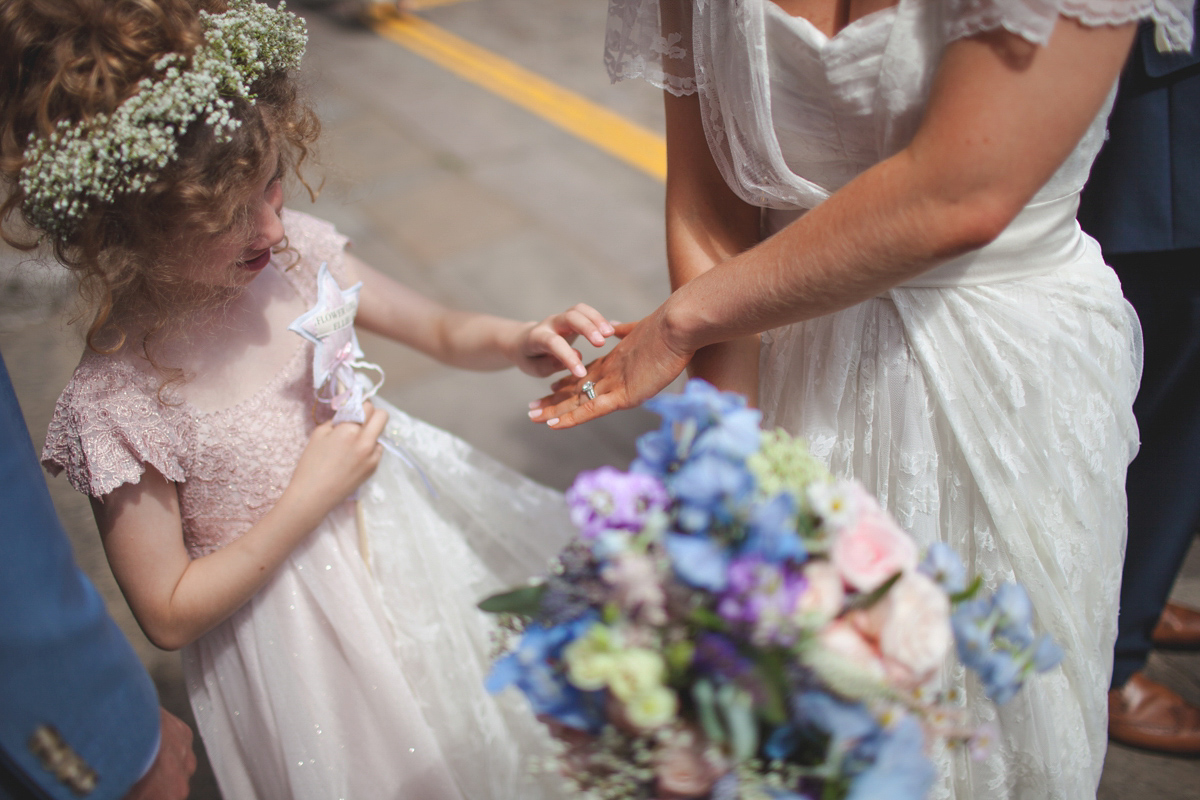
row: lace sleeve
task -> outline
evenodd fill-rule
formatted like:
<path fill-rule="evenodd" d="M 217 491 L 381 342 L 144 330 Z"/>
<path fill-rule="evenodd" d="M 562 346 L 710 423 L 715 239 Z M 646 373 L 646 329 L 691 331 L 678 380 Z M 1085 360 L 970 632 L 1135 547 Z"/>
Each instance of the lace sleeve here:
<path fill-rule="evenodd" d="M 1088 26 L 1117 25 L 1140 20 L 1152 20 L 1156 28 L 1156 45 L 1160 52 L 1189 50 L 1193 36 L 1193 8 L 1195 0 L 945 0 L 947 40 L 952 40 L 1001 27 L 1035 44 L 1046 45 L 1059 15 L 1073 18 Z"/>
<path fill-rule="evenodd" d="M 53 476 L 65 471 L 72 486 L 82 493 L 99 499 L 124 483 L 136 484 L 149 463 L 171 481 L 183 482 L 186 478 L 180 458 L 186 445 L 182 430 L 187 416 L 160 402 L 153 387 L 146 385 L 145 377 L 129 366 L 106 357 L 86 356 L 58 400 L 48 429 L 41 463 Z"/>
<path fill-rule="evenodd" d="M 605 47 L 605 63 L 613 83 L 630 78 L 641 78 L 677 96 L 693 94 L 696 90 L 692 35 L 692 0 L 610 0 Z"/>

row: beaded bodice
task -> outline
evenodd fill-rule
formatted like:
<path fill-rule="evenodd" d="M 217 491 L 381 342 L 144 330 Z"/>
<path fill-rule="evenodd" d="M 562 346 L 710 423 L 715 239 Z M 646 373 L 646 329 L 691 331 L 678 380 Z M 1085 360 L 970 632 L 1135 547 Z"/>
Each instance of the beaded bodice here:
<path fill-rule="evenodd" d="M 323 409 L 313 401 L 311 345 L 289 333 L 296 345 L 280 370 L 253 394 L 227 407 L 203 411 L 190 403 L 143 359 L 121 351 L 111 356 L 87 352 L 59 399 L 46 438 L 42 462 L 53 475 L 64 470 L 75 489 L 100 499 L 122 484 L 138 482 L 148 463 L 177 485 L 185 542 L 193 558 L 212 552 L 244 533 L 272 507 L 286 487 Z M 329 224 L 297 212 L 285 211 L 283 219 L 291 249 L 300 254 L 299 261 L 283 274 L 308 303 L 316 298 L 315 276 L 323 261 L 342 282 L 342 255 L 346 240 Z M 274 259 L 268 269 L 284 269 Z"/>

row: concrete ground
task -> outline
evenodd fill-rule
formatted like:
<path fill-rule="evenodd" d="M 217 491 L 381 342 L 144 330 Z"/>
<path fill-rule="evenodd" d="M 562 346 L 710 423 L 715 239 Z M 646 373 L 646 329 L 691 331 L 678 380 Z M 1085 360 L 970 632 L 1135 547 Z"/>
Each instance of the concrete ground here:
<path fill-rule="evenodd" d="M 304 73 L 325 125 L 322 157 L 325 188 L 313 212 L 332 220 L 353 239 L 355 251 L 370 263 L 422 291 L 453 305 L 536 319 L 584 299 L 615 319 L 634 320 L 652 309 L 666 294 L 661 182 L 357 24 L 336 7 L 307 7 L 311 40 Z M 513 371 L 487 374 L 456 372 L 386 341 L 363 335 L 364 350 L 388 372 L 384 396 L 409 412 L 455 433 L 535 479 L 563 489 L 577 471 L 607 463 L 624 466 L 633 455 L 633 440 L 655 421 L 645 412 L 627 412 L 572 431 L 553 432 L 527 422 L 524 403 L 540 394 L 542 383 Z M 663 130 L 660 93 L 640 82 L 610 86 L 600 59 L 606 4 L 576 0 L 427 0 L 423 18 L 656 132 Z M 40 446 L 57 395 L 69 378 L 82 347 L 79 333 L 66 325 L 75 302 L 62 274 L 0 249 L 0 344 L 36 444 Z M 107 567 L 86 500 L 60 479 L 50 481 L 51 491 L 83 567 L 94 580 L 157 682 L 164 706 L 191 721 L 177 655 L 156 650 L 138 630 Z M 1099 797 L 1114 800 L 1138 793 L 1167 800 L 1198 796 L 1200 761 L 1161 757 L 1112 746 Z M 1155 655 L 1150 672 L 1200 704 L 1200 654 Z M 1194 548 L 1175 595 L 1200 605 L 1200 548 Z M 196 800 L 220 798 L 203 758 L 192 788 Z M 307 199 L 295 197 L 292 206 L 310 211 Z"/>

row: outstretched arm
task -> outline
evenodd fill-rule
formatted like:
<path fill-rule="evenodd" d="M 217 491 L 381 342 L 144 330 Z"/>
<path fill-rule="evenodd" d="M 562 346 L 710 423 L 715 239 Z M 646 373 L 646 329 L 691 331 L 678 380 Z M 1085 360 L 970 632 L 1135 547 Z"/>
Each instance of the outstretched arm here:
<path fill-rule="evenodd" d="M 922 125 L 908 147 L 861 174 L 826 201 L 765 242 L 710 269 L 679 289 L 610 353 L 590 368 L 598 398 L 585 402 L 572 382 L 560 382 L 534 419 L 565 428 L 613 411 L 640 404 L 666 386 L 703 346 L 841 310 L 876 295 L 955 256 L 983 246 L 999 235 L 1071 152 L 1103 104 L 1123 64 L 1135 31 L 1134 25 L 1087 27 L 1061 17 L 1049 44 L 1039 48 L 1005 30 L 956 41 L 945 50 Z"/>
<path fill-rule="evenodd" d="M 542 378 L 565 368 L 580 376 L 585 374 L 581 355 L 570 344 L 580 334 L 593 345 L 602 346 L 607 336 L 613 335 L 613 327 L 606 318 L 590 306 L 579 304 L 539 322 L 523 322 L 487 314 L 451 309 L 389 278 L 347 252 L 344 261 L 353 278 L 363 283 L 356 323 L 365 329 L 405 344 L 449 365 L 473 370 L 497 370 L 515 365 L 528 373 Z"/>

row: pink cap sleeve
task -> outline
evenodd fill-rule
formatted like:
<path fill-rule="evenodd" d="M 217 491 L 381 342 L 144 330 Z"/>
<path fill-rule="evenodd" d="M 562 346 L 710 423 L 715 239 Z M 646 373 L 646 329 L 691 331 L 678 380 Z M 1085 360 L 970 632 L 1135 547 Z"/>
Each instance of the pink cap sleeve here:
<path fill-rule="evenodd" d="M 352 283 L 346 272 L 344 261 L 345 250 L 349 240 L 337 231 L 333 224 L 305 213 L 285 208 L 282 217 L 289 247 L 298 254 L 298 261 L 287 269 L 287 274 L 302 295 L 310 301 L 315 301 L 317 292 L 316 279 L 321 263 L 327 263 L 331 274 L 344 290 Z"/>
<path fill-rule="evenodd" d="M 145 377 L 129 366 L 111 358 L 86 356 L 58 400 L 47 434 L 41 463 L 53 475 L 65 471 L 72 486 L 82 493 L 99 499 L 124 483 L 137 484 L 149 463 L 171 481 L 182 482 L 186 477 L 180 459 L 186 446 L 182 428 L 188 424 L 187 416 L 160 402 L 154 387 L 148 386 Z"/>

